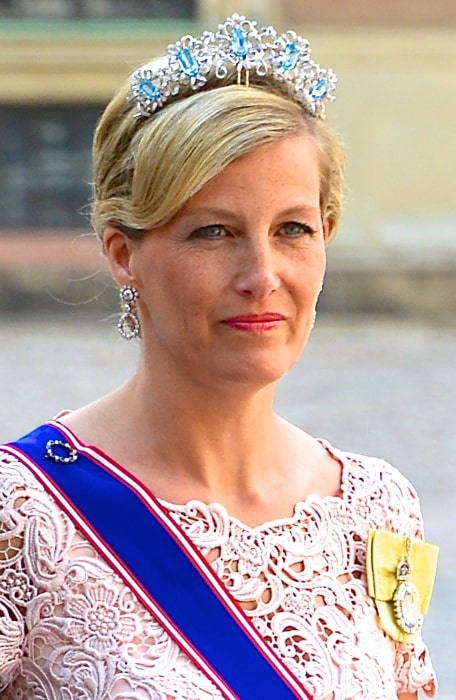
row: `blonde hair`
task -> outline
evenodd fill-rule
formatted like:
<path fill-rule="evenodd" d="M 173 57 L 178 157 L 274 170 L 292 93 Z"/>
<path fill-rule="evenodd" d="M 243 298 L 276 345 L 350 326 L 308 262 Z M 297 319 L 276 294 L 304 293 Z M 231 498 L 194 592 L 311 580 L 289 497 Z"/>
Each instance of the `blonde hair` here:
<path fill-rule="evenodd" d="M 343 150 L 338 137 L 325 121 L 310 114 L 287 94 L 282 86 L 259 81 L 249 87 L 229 83 L 236 78 L 229 75 L 225 84 L 209 82 L 203 91 L 174 97 L 166 106 L 150 117 L 137 118 L 135 102 L 130 99 L 130 85 L 126 84 L 112 100 L 101 117 L 95 133 L 93 148 L 94 183 L 93 188 L 92 223 L 100 239 L 106 226 L 116 225 L 131 237 L 139 237 L 147 230 L 162 225 L 172 219 L 190 198 L 232 161 L 251 152 L 257 147 L 299 132 L 309 133 L 319 149 L 321 182 L 320 203 L 323 219 L 328 219 L 331 237 L 335 232 L 340 218 L 344 168 Z"/>

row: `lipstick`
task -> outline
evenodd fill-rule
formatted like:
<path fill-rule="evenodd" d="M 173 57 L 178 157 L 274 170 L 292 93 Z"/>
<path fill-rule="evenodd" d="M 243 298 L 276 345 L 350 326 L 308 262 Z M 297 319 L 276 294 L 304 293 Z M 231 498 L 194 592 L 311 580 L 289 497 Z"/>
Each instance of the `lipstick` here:
<path fill-rule="evenodd" d="M 223 323 L 228 326 L 234 329 L 254 334 L 260 334 L 267 331 L 273 330 L 279 326 L 285 319 L 284 315 L 277 313 L 264 313 L 262 314 L 248 314 L 236 316 L 224 319 Z"/>

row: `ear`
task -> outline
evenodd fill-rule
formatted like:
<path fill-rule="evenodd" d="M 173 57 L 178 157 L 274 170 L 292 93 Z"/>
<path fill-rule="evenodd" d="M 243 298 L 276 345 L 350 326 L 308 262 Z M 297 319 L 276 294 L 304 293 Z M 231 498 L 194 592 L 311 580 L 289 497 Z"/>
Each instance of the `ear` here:
<path fill-rule="evenodd" d="M 135 280 L 131 270 L 132 254 L 134 242 L 118 229 L 108 225 L 103 232 L 103 244 L 106 257 L 112 276 L 117 283 L 121 286 L 127 284 L 134 285 Z"/>
<path fill-rule="evenodd" d="M 329 218 L 324 218 L 326 219 L 322 219 L 323 235 L 325 245 L 329 245 L 330 231 L 330 227 Z"/>

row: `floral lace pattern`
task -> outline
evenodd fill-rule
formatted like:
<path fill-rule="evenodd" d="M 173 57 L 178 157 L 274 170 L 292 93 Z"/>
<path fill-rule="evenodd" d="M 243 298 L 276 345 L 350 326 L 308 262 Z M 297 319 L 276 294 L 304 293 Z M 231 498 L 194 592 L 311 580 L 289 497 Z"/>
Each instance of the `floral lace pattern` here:
<path fill-rule="evenodd" d="M 343 465 L 343 491 L 341 497 L 312 497 L 296 505 L 294 516 L 252 528 L 231 517 L 223 506 L 192 501 L 183 506 L 165 504 L 173 517 L 210 562 L 236 600 L 240 602 L 259 631 L 318 700 L 397 700 L 397 694 L 422 688 L 429 698 L 436 694 L 435 678 L 425 645 L 419 637 L 414 645 L 401 645 L 386 637 L 377 624 L 375 607 L 367 595 L 364 570 L 367 529 L 375 526 L 415 537 L 423 537 L 418 498 L 409 483 L 395 469 L 380 460 L 341 453 L 325 446 Z M 212 700 L 221 697 L 216 688 L 178 648 L 168 635 L 144 608 L 21 463 L 6 452 L 0 451 L 0 693 L 3 700 Z"/>

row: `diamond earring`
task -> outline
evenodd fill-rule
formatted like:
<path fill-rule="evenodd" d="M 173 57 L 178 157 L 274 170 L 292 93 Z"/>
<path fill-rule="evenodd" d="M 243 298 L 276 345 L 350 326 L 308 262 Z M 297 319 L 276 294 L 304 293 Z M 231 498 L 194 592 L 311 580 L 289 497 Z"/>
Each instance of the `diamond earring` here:
<path fill-rule="evenodd" d="M 124 339 L 129 340 L 140 337 L 140 324 L 136 308 L 136 301 L 139 296 L 138 290 L 134 286 L 128 285 L 124 285 L 120 288 L 119 293 L 122 311 L 123 312 L 117 324 L 117 329 L 119 333 Z"/>

